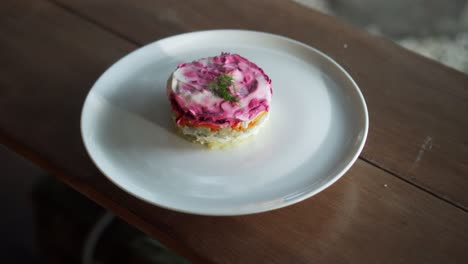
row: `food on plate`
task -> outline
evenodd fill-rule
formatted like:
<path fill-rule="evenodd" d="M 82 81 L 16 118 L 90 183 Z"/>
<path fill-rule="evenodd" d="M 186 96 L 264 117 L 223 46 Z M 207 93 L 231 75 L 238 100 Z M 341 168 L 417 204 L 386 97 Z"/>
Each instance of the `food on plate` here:
<path fill-rule="evenodd" d="M 218 147 L 231 145 L 258 133 L 259 129 L 265 124 L 269 117 L 272 94 L 272 85 L 271 80 L 260 67 L 238 54 L 222 53 L 219 56 L 204 58 L 195 61 L 179 64 L 167 81 L 167 95 L 170 101 L 172 110 L 172 117 L 179 133 L 190 141 L 206 145 L 210 147 Z"/>

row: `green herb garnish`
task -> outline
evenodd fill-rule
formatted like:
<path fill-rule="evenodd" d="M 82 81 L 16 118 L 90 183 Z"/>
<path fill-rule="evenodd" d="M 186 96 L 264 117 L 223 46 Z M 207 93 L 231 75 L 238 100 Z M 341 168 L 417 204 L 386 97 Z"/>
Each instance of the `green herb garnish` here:
<path fill-rule="evenodd" d="M 229 88 L 234 82 L 233 77 L 229 75 L 225 74 L 221 74 L 212 81 L 212 82 L 208 83 L 207 87 L 211 90 L 213 91 L 213 93 L 222 98 L 228 101 L 233 102 L 238 102 L 239 98 L 235 97 L 230 93 Z"/>

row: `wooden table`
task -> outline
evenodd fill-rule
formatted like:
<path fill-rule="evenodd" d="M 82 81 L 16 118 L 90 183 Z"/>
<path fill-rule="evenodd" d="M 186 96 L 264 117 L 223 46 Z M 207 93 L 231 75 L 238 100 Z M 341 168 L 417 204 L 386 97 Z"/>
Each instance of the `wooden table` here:
<path fill-rule="evenodd" d="M 195 263 L 466 263 L 468 254 L 468 76 L 405 50 L 385 39 L 369 35 L 349 25 L 286 0 L 261 1 L 195 0 L 185 1 L 157 0 L 53 0 L 3 0 L 0 4 L 0 142 L 36 163 L 78 191 L 164 243 Z M 370 115 L 370 128 L 367 144 L 358 161 L 342 179 L 322 193 L 293 206 L 261 214 L 233 217 L 208 217 L 183 214 L 159 208 L 132 197 L 108 181 L 95 167 L 86 153 L 80 135 L 79 122 L 81 108 L 86 95 L 93 83 L 103 71 L 119 58 L 142 45 L 173 34 L 213 28 L 238 28 L 259 30 L 287 36 L 309 44 L 325 52 L 346 68 L 360 86 L 367 101 Z"/>

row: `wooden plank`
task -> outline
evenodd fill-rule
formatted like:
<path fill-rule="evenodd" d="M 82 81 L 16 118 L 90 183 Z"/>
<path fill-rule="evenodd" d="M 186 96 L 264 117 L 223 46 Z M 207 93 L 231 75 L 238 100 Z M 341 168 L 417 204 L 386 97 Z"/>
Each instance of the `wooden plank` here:
<path fill-rule="evenodd" d="M 314 46 L 328 54 L 344 66 L 361 87 L 368 105 L 370 116 L 370 128 L 368 141 L 361 157 L 366 160 L 405 179 L 462 208 L 468 210 L 468 196 L 465 191 L 468 186 L 468 145 L 466 138 L 468 131 L 468 76 L 405 50 L 387 40 L 369 35 L 330 17 L 285 0 L 263 1 L 193 0 L 177 2 L 168 0 L 152 1 L 109 0 L 105 1 L 83 0 L 53 0 L 95 22 L 135 42 L 144 44 L 170 35 L 190 31 L 217 28 L 243 28 L 271 32 L 287 36 Z"/>
<path fill-rule="evenodd" d="M 91 85 L 104 69 L 118 58 L 135 47 L 127 42 L 44 1 L 18 1 L 8 0 L 0 3 L 0 56 L 2 63 L 0 74 L 0 142 L 30 158 L 68 184 L 136 226 L 161 240 L 165 244 L 197 263 L 349 263 L 354 262 L 367 263 L 455 262 L 468 258 L 468 214 L 362 161 L 358 161 L 344 178 L 322 193 L 297 205 L 267 213 L 235 217 L 207 217 L 183 214 L 162 209 L 138 200 L 119 189 L 98 172 L 85 153 L 78 130 L 81 105 Z"/>

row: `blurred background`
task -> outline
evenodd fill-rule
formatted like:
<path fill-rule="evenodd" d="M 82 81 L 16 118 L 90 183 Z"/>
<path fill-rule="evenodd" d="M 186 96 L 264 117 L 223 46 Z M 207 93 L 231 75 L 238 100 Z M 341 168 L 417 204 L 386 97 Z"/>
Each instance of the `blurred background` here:
<path fill-rule="evenodd" d="M 384 36 L 406 48 L 422 55 L 438 61 L 448 66 L 468 74 L 468 1 L 464 0 L 379 0 L 294 0 L 303 5 L 337 17 L 358 27 L 372 34 Z"/>
<path fill-rule="evenodd" d="M 17 263 L 92 263 L 169 263 L 188 263 L 168 250 L 156 241 L 114 217 L 103 209 L 49 176 L 38 168 L 5 148 L 0 146 L 0 167 L 3 177 L 0 177 L 0 210 L 4 213 L 0 220 L 1 248 L 0 259 L 15 259 Z M 313 8 L 348 22 L 372 34 L 384 36 L 406 48 L 468 74 L 468 0 L 390 0 L 293 0 L 307 8 Z"/>

